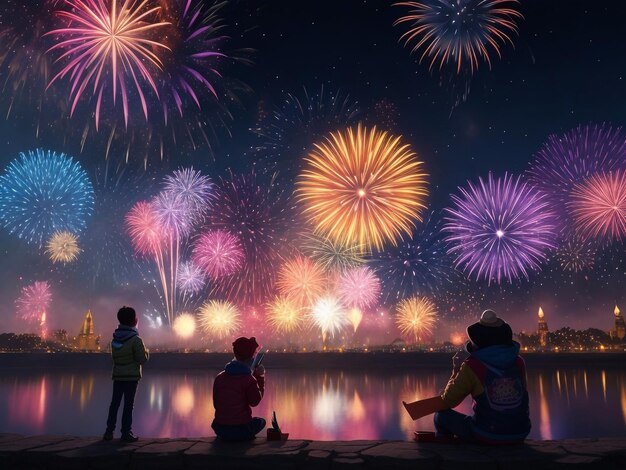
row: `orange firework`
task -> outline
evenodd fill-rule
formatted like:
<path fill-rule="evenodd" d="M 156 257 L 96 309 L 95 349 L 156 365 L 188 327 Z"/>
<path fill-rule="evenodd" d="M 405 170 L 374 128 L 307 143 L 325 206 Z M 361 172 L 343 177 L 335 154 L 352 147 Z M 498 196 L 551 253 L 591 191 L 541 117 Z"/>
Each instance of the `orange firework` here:
<path fill-rule="evenodd" d="M 317 263 L 306 257 L 299 256 L 294 259 L 287 262 L 282 266 L 278 275 L 277 288 L 281 294 L 301 306 L 308 306 L 317 298 L 323 294 L 326 281 L 326 277 L 323 268 Z"/>
<path fill-rule="evenodd" d="M 404 300 L 399 303 L 396 308 L 396 323 L 403 335 L 408 336 L 413 336 L 417 342 L 425 335 L 432 333 L 436 320 L 436 309 L 434 303 L 430 300 L 424 297 L 413 297 Z"/>
<path fill-rule="evenodd" d="M 298 182 L 297 194 L 304 207 L 304 212 L 316 226 L 317 231 L 339 243 L 381 249 L 386 241 L 396 244 L 396 240 L 404 233 L 410 234 L 424 207 L 424 199 L 427 194 L 425 176 L 421 162 L 417 160 L 407 144 L 403 144 L 400 137 L 394 137 L 385 132 L 377 131 L 375 127 L 369 130 L 359 125 L 357 129 L 349 129 L 345 132 L 332 133 L 324 142 L 319 143 L 306 159 L 306 166 Z"/>

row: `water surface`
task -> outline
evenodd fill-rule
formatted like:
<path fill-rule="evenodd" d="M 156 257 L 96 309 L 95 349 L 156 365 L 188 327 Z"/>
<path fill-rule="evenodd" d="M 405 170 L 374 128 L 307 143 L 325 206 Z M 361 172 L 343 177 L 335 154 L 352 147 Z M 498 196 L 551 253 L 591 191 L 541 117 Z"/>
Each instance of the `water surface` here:
<path fill-rule="evenodd" d="M 293 438 L 325 440 L 344 439 L 409 439 L 415 429 L 433 430 L 432 418 L 428 417 L 414 423 L 402 409 L 401 400 L 410 401 L 435 395 L 445 386 L 449 373 L 447 369 L 417 370 L 411 374 L 400 371 L 311 371 L 278 369 L 268 371 L 266 397 L 255 410 L 255 415 L 268 418 L 275 409 L 281 426 Z M 0 378 L 0 433 L 98 435 L 103 433 L 112 386 L 109 373 L 104 371 L 88 372 L 55 371 L 47 373 L 38 372 L 4 373 Z M 626 436 L 626 374 L 623 370 L 594 368 L 584 369 L 552 368 L 548 370 L 529 370 L 529 388 L 533 438 L 554 439 L 575 437 Z M 161 437 L 191 437 L 213 435 L 210 425 L 214 413 L 211 394 L 214 377 L 218 371 L 195 370 L 187 373 L 155 370 L 147 372 L 139 387 L 134 416 L 134 432 L 140 436 Z M 469 398 L 456 409 L 462 412 L 470 412 L 471 404 Z"/>

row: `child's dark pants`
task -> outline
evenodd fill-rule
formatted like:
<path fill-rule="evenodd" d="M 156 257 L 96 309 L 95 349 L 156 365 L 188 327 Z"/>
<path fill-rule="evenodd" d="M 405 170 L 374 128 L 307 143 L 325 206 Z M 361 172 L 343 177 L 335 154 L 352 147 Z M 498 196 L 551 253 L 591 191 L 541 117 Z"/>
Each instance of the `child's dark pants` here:
<path fill-rule="evenodd" d="M 135 396 L 138 384 L 138 381 L 116 381 L 113 382 L 113 393 L 108 415 L 107 424 L 107 431 L 112 432 L 115 430 L 117 418 L 118 410 L 123 397 L 124 403 L 121 424 L 121 432 L 123 436 L 131 432 L 132 424 L 132 414 Z"/>
<path fill-rule="evenodd" d="M 244 441 L 253 439 L 266 425 L 265 419 L 257 417 L 254 417 L 248 424 L 238 425 L 223 425 L 213 422 L 212 427 L 218 437 L 224 440 L 231 441 Z"/>

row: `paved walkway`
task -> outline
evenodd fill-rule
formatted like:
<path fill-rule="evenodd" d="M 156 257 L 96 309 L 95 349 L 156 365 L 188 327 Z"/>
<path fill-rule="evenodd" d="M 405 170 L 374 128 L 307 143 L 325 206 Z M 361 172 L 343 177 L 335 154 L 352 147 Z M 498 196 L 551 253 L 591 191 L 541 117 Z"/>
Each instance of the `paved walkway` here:
<path fill-rule="evenodd" d="M 626 438 L 583 439 L 556 441 L 528 441 L 525 445 L 509 447 L 493 447 L 466 445 L 421 444 L 403 441 L 341 441 L 331 442 L 296 440 L 270 443 L 260 438 L 245 444 L 227 444 L 211 438 L 159 439 L 145 438 L 134 444 L 124 445 L 118 441 L 104 442 L 97 438 L 62 436 L 23 436 L 15 434 L 0 434 L 0 470 L 25 469 L 95 469 L 112 470 L 135 469 L 217 469 L 221 470 L 240 469 L 302 470 L 313 469 L 424 469 L 535 470 L 569 468 L 582 468 L 607 470 L 626 469 Z"/>

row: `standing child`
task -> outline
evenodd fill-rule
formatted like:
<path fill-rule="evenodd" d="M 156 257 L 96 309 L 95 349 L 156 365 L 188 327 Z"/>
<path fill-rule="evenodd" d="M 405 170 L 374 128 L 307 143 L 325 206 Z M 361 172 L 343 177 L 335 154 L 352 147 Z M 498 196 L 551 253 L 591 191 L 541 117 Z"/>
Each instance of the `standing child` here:
<path fill-rule="evenodd" d="M 111 343 L 111 348 L 113 363 L 112 377 L 113 381 L 113 392 L 107 420 L 107 427 L 103 437 L 104 440 L 112 440 L 117 418 L 118 410 L 123 397 L 124 402 L 121 425 L 121 442 L 137 442 L 138 438 L 132 434 L 132 414 L 137 387 L 142 375 L 142 365 L 148 361 L 149 354 L 138 334 L 137 325 L 138 321 L 135 310 L 130 307 L 123 306 L 117 313 L 119 325 L 113 334 L 113 339 Z"/>
<path fill-rule="evenodd" d="M 224 370 L 218 374 L 214 382 L 213 391 L 213 402 L 215 410 L 215 417 L 211 426 L 218 437 L 224 440 L 237 441 L 252 440 L 265 426 L 266 422 L 264 418 L 253 417 L 251 408 L 259 404 L 264 395 L 265 377 L 265 368 L 261 365 L 251 370 L 253 359 L 259 346 L 256 341 L 255 337 L 248 338 L 240 337 L 232 343 L 235 358 L 225 366 Z"/>

